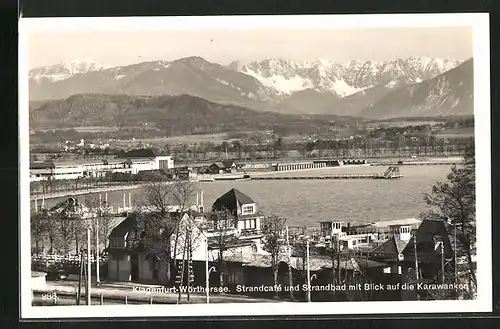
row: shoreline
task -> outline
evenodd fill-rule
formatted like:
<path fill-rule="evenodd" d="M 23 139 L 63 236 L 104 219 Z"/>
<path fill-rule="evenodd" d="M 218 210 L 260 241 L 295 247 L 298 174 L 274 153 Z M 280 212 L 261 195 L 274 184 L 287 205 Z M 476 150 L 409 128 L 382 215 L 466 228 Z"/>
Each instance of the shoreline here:
<path fill-rule="evenodd" d="M 53 199 L 70 195 L 74 196 L 81 195 L 91 194 L 96 193 L 109 192 L 125 190 L 130 190 L 138 188 L 143 186 L 145 184 L 133 184 L 135 185 L 125 186 L 106 187 L 98 188 L 94 188 L 85 190 L 71 191 L 65 191 L 48 194 L 45 195 L 35 194 L 30 195 L 30 201 L 40 200 L 45 199 Z"/>
<path fill-rule="evenodd" d="M 254 177 L 277 176 L 282 176 L 297 173 L 312 173 L 325 170 L 340 171 L 351 168 L 379 167 L 384 166 L 423 166 L 460 164 L 462 161 L 462 157 L 437 157 L 432 160 L 428 158 L 422 159 L 406 159 L 396 160 L 396 162 L 383 161 L 363 164 L 353 164 L 331 167 L 322 167 L 281 171 L 267 170 L 244 171 L 236 173 L 226 174 L 202 174 L 191 177 L 190 181 L 196 183 L 203 183 L 221 181 L 242 181 L 250 180 Z M 74 191 L 64 191 L 47 194 L 44 196 L 38 193 L 30 194 L 30 201 L 46 199 L 52 199 L 69 196 L 69 195 L 76 196 L 97 193 L 110 192 L 126 190 L 133 190 L 144 186 L 148 182 L 141 182 L 141 183 L 124 186 L 116 186 L 100 187 Z M 386 158 L 394 160 L 398 158 Z M 397 161 L 402 161 L 402 163 L 398 163 Z"/>

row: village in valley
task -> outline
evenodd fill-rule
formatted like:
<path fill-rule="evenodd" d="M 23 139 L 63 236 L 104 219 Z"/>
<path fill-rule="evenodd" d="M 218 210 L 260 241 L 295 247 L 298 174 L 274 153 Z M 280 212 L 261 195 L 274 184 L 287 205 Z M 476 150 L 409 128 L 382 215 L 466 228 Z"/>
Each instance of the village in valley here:
<path fill-rule="evenodd" d="M 32 189 L 32 271 L 34 305 L 86 304 L 195 303 L 223 302 L 336 301 L 464 299 L 474 298 L 475 266 L 474 243 L 469 244 L 469 252 L 463 248 L 464 240 L 471 238 L 470 223 L 451 220 L 435 213 L 428 216 L 362 223 L 346 222 L 332 214 L 332 220 L 318 221 L 316 225 L 293 225 L 285 218 L 259 210 L 259 201 L 233 187 L 218 197 L 213 204 L 206 204 L 199 183 L 220 180 L 236 182 L 260 177 L 254 172 L 243 171 L 237 162 L 224 160 L 207 166 L 207 174 L 194 174 L 188 166 L 175 172 L 172 158 L 135 150 L 124 160 L 73 165 L 79 171 L 68 173 L 67 167 L 48 164 L 32 164 L 33 184 L 45 184 L 42 190 Z M 367 166 L 366 161 L 350 159 L 275 164 L 271 171 L 286 174 L 329 167 L 348 167 Z M 103 178 L 119 175 L 139 175 L 143 178 L 131 186 L 131 182 L 109 183 Z M 370 178 L 401 179 L 398 165 Z M 470 173 L 471 150 L 455 168 Z M 324 179 L 370 179 L 367 175 L 356 176 L 336 175 Z M 118 193 L 124 198 L 117 204 L 108 203 L 108 193 Z M 46 187 L 60 180 L 67 183 L 52 191 Z M 143 189 L 139 198 L 132 200 L 131 189 Z M 94 179 L 94 185 L 82 186 L 84 180 Z M 46 205 L 50 198 L 58 198 L 59 202 Z M 81 190 L 73 186 L 74 182 L 80 182 Z"/>
<path fill-rule="evenodd" d="M 478 82 L 476 67 L 489 61 L 476 52 L 476 31 L 464 17 L 463 26 L 442 26 L 440 17 L 428 27 L 391 25 L 387 16 L 373 26 L 363 16 L 358 27 L 326 16 L 320 29 L 321 14 L 302 29 L 302 17 L 260 17 L 255 22 L 244 16 L 237 16 L 244 29 L 228 25 L 203 25 L 204 19 L 195 18 L 193 27 L 177 30 L 177 24 L 187 24 L 184 18 L 157 30 L 122 21 L 111 29 L 97 30 L 94 25 L 55 25 L 45 30 L 26 28 L 27 57 L 21 114 L 23 126 L 22 179 L 21 195 L 27 199 L 21 222 L 22 246 L 30 248 L 30 259 L 23 257 L 21 272 L 30 303 L 22 302 L 31 313 L 59 310 L 50 306 L 73 306 L 134 305 L 198 304 L 188 311 L 197 316 L 202 304 L 280 303 L 288 314 L 329 314 L 344 312 L 371 313 L 367 308 L 342 309 L 344 302 L 465 300 L 483 304 L 488 285 L 479 287 L 488 270 L 477 271 L 476 248 L 476 149 L 490 147 L 484 138 L 489 122 L 477 113 L 488 110 L 487 103 L 477 103 L 476 93 L 486 95 L 488 89 Z M 483 184 L 478 200 L 479 222 L 486 223 L 487 188 Z M 486 162 L 478 164 L 478 180 L 485 184 L 484 168 Z M 157 314 L 168 317 L 185 306 L 178 306 Z M 396 312 L 407 313 L 406 303 L 394 303 Z M 390 312 L 382 302 L 377 312 Z M 328 307 L 320 311 L 308 302 Z M 270 26 L 256 28 L 269 18 Z M 480 258 L 489 258 L 482 248 Z M 433 303 L 416 303 L 433 308 Z"/>

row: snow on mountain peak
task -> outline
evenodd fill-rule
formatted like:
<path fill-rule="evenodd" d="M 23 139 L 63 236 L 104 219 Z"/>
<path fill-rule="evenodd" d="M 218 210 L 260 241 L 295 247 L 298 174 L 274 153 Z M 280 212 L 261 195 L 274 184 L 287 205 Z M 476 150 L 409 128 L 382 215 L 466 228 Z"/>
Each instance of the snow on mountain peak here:
<path fill-rule="evenodd" d="M 108 65 L 105 65 L 92 59 L 87 59 L 89 60 L 73 60 L 69 62 L 61 64 L 61 67 L 63 67 L 67 69 L 70 73 L 71 74 L 78 74 L 101 70 L 106 69 L 112 67 Z"/>
<path fill-rule="evenodd" d="M 29 77 L 36 80 L 45 79 L 53 81 L 57 81 L 66 79 L 76 74 L 83 74 L 91 72 L 98 71 L 110 68 L 113 66 L 103 64 L 92 59 L 86 59 L 84 60 L 74 60 L 53 65 L 35 68 L 30 70 Z"/>
<path fill-rule="evenodd" d="M 396 58 L 385 62 L 354 60 L 339 64 L 323 58 L 298 62 L 270 57 L 260 61 L 256 61 L 244 64 L 240 63 L 233 65 L 232 68 L 254 77 L 267 86 L 275 89 L 278 93 L 287 94 L 306 89 L 313 89 L 320 92 L 330 92 L 344 97 L 382 83 L 388 87 L 396 87 L 396 81 L 408 84 L 415 83 L 432 78 L 459 65 L 460 61 L 446 59 L 414 56 L 406 58 Z"/>

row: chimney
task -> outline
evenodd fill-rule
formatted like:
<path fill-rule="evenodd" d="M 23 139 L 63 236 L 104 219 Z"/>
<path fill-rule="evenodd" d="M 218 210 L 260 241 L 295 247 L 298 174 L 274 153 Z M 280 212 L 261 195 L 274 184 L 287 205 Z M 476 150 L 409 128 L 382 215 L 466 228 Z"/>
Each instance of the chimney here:
<path fill-rule="evenodd" d="M 200 206 L 203 207 L 204 206 L 203 201 L 203 191 L 201 191 L 200 194 Z"/>

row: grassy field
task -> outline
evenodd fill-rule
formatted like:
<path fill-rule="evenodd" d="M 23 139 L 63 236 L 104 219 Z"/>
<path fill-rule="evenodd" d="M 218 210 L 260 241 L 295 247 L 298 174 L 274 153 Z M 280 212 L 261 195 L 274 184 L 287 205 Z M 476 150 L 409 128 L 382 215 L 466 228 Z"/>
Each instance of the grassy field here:
<path fill-rule="evenodd" d="M 438 137 L 447 138 L 468 137 L 473 137 L 474 135 L 474 127 L 463 127 L 461 128 L 455 128 L 447 129 L 442 131 L 437 135 Z"/>
<path fill-rule="evenodd" d="M 206 142 L 219 143 L 227 139 L 227 134 L 223 133 L 217 134 L 208 134 L 192 135 L 174 136 L 170 137 L 150 138 L 144 138 L 133 140 L 119 140 L 112 142 L 119 146 L 131 144 L 141 142 L 144 144 L 161 145 L 163 146 L 168 143 L 169 144 L 197 143 Z"/>
<path fill-rule="evenodd" d="M 433 125 L 444 123 L 444 121 L 440 121 L 428 120 L 416 121 L 403 120 L 399 121 L 382 121 L 370 122 L 366 125 L 370 127 L 377 128 L 382 126 L 391 127 L 404 127 L 408 126 Z"/>

